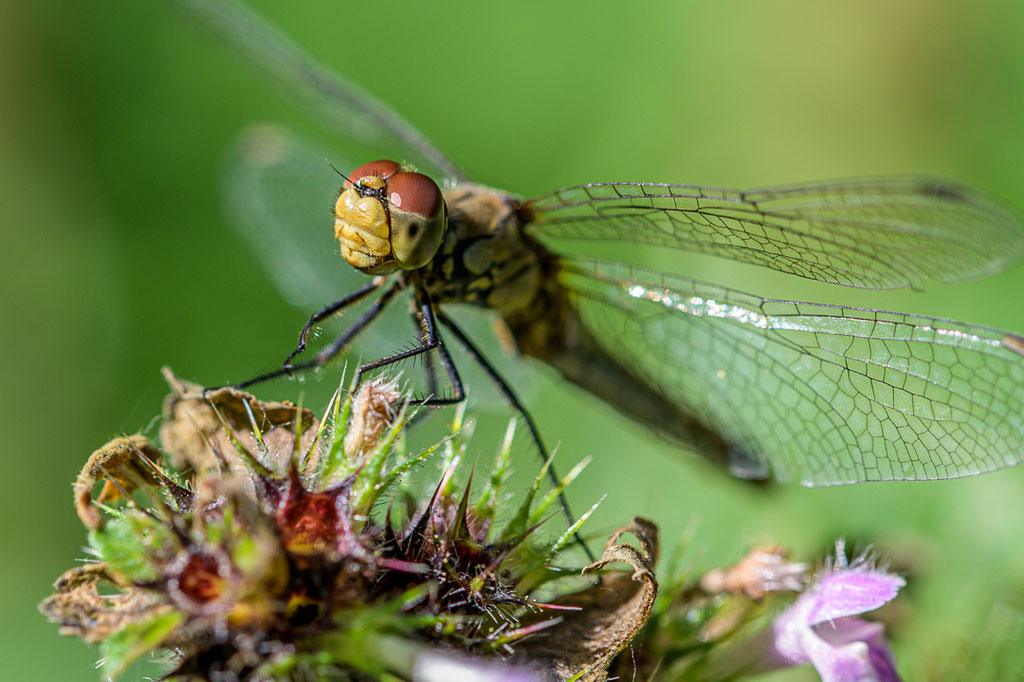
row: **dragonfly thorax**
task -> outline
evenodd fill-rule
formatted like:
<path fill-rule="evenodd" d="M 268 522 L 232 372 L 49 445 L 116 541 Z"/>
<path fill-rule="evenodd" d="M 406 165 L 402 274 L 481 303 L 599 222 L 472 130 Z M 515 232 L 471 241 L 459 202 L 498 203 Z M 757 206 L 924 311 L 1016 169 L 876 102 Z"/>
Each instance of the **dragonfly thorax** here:
<path fill-rule="evenodd" d="M 400 165 L 392 161 L 376 161 L 360 166 L 347 180 L 335 203 L 335 236 L 339 241 L 342 255 L 350 265 L 369 274 L 385 274 L 400 269 L 416 269 L 428 263 L 438 251 L 447 226 L 447 210 L 440 189 L 432 179 L 419 173 L 402 171 Z"/>

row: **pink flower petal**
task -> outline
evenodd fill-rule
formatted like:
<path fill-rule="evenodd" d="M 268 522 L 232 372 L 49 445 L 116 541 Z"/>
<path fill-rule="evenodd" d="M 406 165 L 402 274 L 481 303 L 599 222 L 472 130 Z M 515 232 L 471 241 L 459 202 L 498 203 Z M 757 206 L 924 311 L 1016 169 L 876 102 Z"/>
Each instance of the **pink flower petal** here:
<path fill-rule="evenodd" d="M 867 648 L 867 657 L 873 676 L 866 679 L 876 679 L 884 682 L 899 681 L 893 656 L 885 638 L 883 624 L 858 618 L 845 618 L 830 624 L 823 624 L 814 628 L 815 633 L 823 640 L 832 646 L 845 648 L 852 643 L 864 643 Z"/>
<path fill-rule="evenodd" d="M 875 610 L 894 598 L 906 582 L 899 576 L 876 570 L 854 569 L 846 569 L 837 571 L 822 577 L 813 591 L 800 598 L 813 597 L 816 605 L 808 611 L 807 625 L 812 626 L 850 616 L 858 615 Z"/>

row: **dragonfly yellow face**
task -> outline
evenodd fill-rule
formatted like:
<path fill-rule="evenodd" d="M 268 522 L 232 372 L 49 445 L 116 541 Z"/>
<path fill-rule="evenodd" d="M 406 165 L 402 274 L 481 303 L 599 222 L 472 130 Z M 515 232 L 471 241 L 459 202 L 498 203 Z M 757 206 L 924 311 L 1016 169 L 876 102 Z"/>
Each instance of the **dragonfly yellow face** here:
<path fill-rule="evenodd" d="M 750 190 L 639 182 L 590 183 L 528 199 L 475 184 L 410 124 L 346 80 L 312 61 L 285 39 L 238 7 L 199 0 L 179 0 L 314 110 L 324 113 L 340 139 L 379 147 L 429 173 L 433 181 L 393 162 L 374 162 L 357 169 L 339 193 L 319 150 L 279 130 L 259 129 L 240 146 L 230 183 L 234 222 L 293 302 L 310 306 L 355 290 L 311 316 L 286 369 L 255 378 L 261 380 L 319 367 L 372 331 L 380 312 L 400 295 L 409 295 L 421 338 L 418 346 L 361 366 L 366 371 L 418 355 L 428 358 L 427 401 L 440 405 L 464 398 L 462 380 L 445 346 L 446 338 L 465 348 L 518 411 L 525 407 L 457 320 L 465 303 L 492 311 L 520 353 L 547 363 L 573 383 L 664 436 L 751 478 L 773 477 L 813 485 L 961 477 L 1016 464 L 1024 457 L 1024 338 L 1007 331 L 913 314 L 765 298 L 631 264 L 591 260 L 579 256 L 579 243 L 640 244 L 669 253 L 683 249 L 839 286 L 878 289 L 918 286 L 932 279 L 950 283 L 987 276 L 1018 262 L 1024 253 L 1024 227 L 1016 213 L 977 191 L 943 180 L 901 177 L 872 178 Z M 345 331 L 307 360 L 293 363 L 314 325 L 359 302 L 370 302 Z M 335 200 L 335 233 L 348 264 L 374 277 L 354 280 L 330 243 L 323 211 Z M 434 360 L 445 373 L 454 393 L 438 400 Z M 390 336 L 374 346 L 379 356 L 405 340 Z"/>
<path fill-rule="evenodd" d="M 335 204 L 335 237 L 340 243 L 342 255 L 350 265 L 367 274 L 385 274 L 400 269 L 414 269 L 425 265 L 436 253 L 447 227 L 447 211 L 440 189 L 433 180 L 423 174 L 401 170 L 401 165 L 394 161 L 380 160 L 362 165 L 347 178 Z"/>

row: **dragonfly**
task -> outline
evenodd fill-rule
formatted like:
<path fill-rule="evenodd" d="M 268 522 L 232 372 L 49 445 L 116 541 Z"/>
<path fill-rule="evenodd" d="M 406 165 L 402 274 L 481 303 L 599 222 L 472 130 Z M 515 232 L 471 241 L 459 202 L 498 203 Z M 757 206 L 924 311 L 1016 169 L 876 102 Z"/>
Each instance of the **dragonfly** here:
<path fill-rule="evenodd" d="M 476 183 L 413 126 L 349 79 L 312 59 L 301 48 L 244 6 L 226 2 L 175 0 L 327 124 L 332 134 L 350 147 L 382 149 L 395 159 L 346 166 L 335 176 L 316 146 L 278 128 L 258 128 L 243 139 L 232 162 L 227 195 L 235 223 L 293 303 L 320 303 L 283 366 L 239 386 L 320 368 L 369 333 L 382 311 L 404 295 L 410 299 L 416 346 L 360 366 L 361 373 L 428 354 L 426 403 L 447 404 L 465 399 L 465 385 L 447 347 L 450 339 L 463 346 L 526 421 L 542 454 L 547 452 L 526 406 L 481 348 L 480 336 L 458 322 L 464 310 L 487 310 L 516 352 L 554 368 L 562 377 L 688 451 L 696 452 L 743 478 L 794 481 L 811 486 L 963 477 L 1015 465 L 1024 453 L 1024 337 L 1004 330 L 910 313 L 766 298 L 627 262 L 589 259 L 573 253 L 588 243 L 637 244 L 666 253 L 695 252 L 842 287 L 890 289 L 983 278 L 1011 266 L 1024 254 L 1024 227 L 1015 212 L 989 196 L 948 180 L 914 177 L 876 177 L 749 190 L 644 182 L 601 182 L 578 185 L 527 198 Z M 302 355 L 314 327 L 359 303 L 365 306 L 357 320 L 310 357 Z M 450 395 L 437 394 L 438 381 L 448 381 Z"/>

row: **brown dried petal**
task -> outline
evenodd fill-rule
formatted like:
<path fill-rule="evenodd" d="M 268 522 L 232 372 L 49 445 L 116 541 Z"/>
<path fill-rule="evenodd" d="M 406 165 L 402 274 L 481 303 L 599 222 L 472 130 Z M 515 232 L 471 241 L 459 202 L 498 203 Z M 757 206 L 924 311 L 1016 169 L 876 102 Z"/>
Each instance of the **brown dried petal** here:
<path fill-rule="evenodd" d="M 807 564 L 788 562 L 785 550 L 779 547 L 773 546 L 752 549 L 747 555 L 734 565 L 723 569 L 716 569 L 709 572 L 702 578 L 700 585 L 703 590 L 712 594 L 723 592 L 734 594 L 742 593 L 753 599 L 759 599 L 769 592 L 780 591 L 799 591 L 806 580 Z"/>
<path fill-rule="evenodd" d="M 131 587 L 123 588 L 120 594 L 100 595 L 98 589 L 100 581 L 114 582 L 107 572 L 105 564 L 99 563 L 77 567 L 66 572 L 53 584 L 57 593 L 44 600 L 39 606 L 40 612 L 52 621 L 60 624 L 60 634 L 70 636 L 77 636 L 87 643 L 96 644 L 127 625 L 150 618 L 159 612 L 173 608 L 163 599 L 154 593 Z"/>
<path fill-rule="evenodd" d="M 206 391 L 202 386 L 177 378 L 168 367 L 163 372 L 172 392 L 164 401 L 164 419 L 160 431 L 161 446 L 168 452 L 175 466 L 200 472 L 221 465 L 221 455 L 232 470 L 242 473 L 244 468 L 224 427 L 228 427 L 237 439 L 266 466 L 279 474 L 286 469 L 294 444 L 296 418 L 300 408 L 289 402 L 264 402 L 247 393 L 228 387 Z M 302 409 L 299 452 L 305 452 L 315 437 L 318 422 L 311 411 Z M 263 461 L 246 405 L 250 410 L 273 461 Z"/>
<path fill-rule="evenodd" d="M 606 542 L 605 551 L 606 553 L 627 533 L 634 535 L 640 543 L 640 548 L 652 568 L 656 563 L 658 558 L 658 530 L 656 524 L 651 520 L 638 516 L 634 516 L 630 523 L 614 531 Z M 587 567 L 583 573 L 589 572 L 591 567 Z"/>
<path fill-rule="evenodd" d="M 568 613 L 559 624 L 517 645 L 518 654 L 531 664 L 539 664 L 562 679 L 572 678 L 592 682 L 607 680 L 606 667 L 616 654 L 625 648 L 645 625 L 651 613 L 658 590 L 653 568 L 658 551 L 657 528 L 652 521 L 635 516 L 630 524 L 619 529 L 610 537 L 601 559 L 583 569 L 583 573 L 595 572 L 614 562 L 628 563 L 633 569 L 632 573 L 619 572 L 602 575 L 598 585 L 556 601 L 556 605 L 578 607 L 581 611 Z M 612 544 L 626 533 L 632 533 L 640 541 L 641 549 L 625 544 Z"/>
<path fill-rule="evenodd" d="M 96 498 L 97 502 L 109 501 L 144 486 L 160 486 L 161 482 L 151 467 L 144 461 L 143 456 L 155 463 L 161 460 L 161 453 L 143 436 L 136 435 L 115 439 L 93 452 L 74 483 L 74 495 L 76 510 L 83 524 L 91 530 L 98 528 L 101 522 L 101 514 L 92 504 L 92 491 L 98 481 L 106 479 L 107 484 Z"/>

